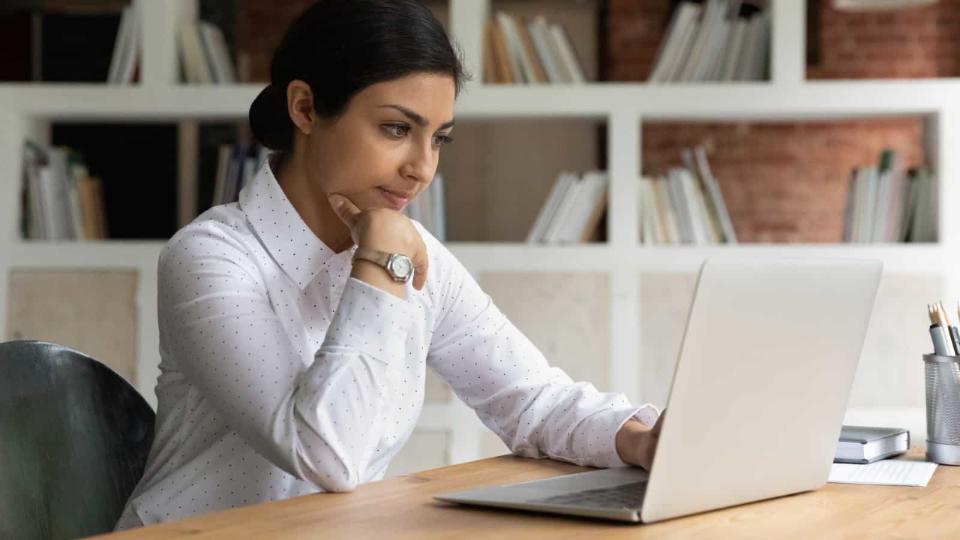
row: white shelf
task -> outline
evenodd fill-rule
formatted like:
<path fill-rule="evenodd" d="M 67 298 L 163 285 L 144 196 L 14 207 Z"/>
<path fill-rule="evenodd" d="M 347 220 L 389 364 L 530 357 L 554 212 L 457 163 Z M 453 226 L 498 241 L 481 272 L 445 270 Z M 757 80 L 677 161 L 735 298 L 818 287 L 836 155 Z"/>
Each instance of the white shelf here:
<path fill-rule="evenodd" d="M 675 120 L 807 120 L 926 114 L 933 114 L 953 104 L 960 92 L 960 79 L 921 81 L 837 81 L 804 83 L 792 88 L 764 83 L 651 85 L 628 83 L 611 83 L 580 85 L 495 85 L 467 87 L 456 103 L 456 115 L 462 119 L 490 119 L 512 117 L 594 117 L 601 119 L 614 115 L 635 115 L 648 120 L 664 119 Z M 259 84 L 221 86 L 209 85 L 185 85 L 112 87 L 96 84 L 2 84 L 0 88 L 0 107 L 14 109 L 29 117 L 61 119 L 94 119 L 128 121 L 218 118 L 241 119 L 247 116 L 250 104 L 262 88 Z"/>

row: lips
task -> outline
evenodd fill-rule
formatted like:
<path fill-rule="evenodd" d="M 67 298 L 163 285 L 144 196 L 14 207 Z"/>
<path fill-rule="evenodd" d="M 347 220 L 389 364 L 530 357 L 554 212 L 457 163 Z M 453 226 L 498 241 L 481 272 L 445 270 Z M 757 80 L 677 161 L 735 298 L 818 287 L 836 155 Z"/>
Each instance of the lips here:
<path fill-rule="evenodd" d="M 388 190 L 378 186 L 378 190 L 383 198 L 386 200 L 390 207 L 396 210 L 401 210 L 409 201 L 412 197 L 414 193 L 399 192 Z"/>

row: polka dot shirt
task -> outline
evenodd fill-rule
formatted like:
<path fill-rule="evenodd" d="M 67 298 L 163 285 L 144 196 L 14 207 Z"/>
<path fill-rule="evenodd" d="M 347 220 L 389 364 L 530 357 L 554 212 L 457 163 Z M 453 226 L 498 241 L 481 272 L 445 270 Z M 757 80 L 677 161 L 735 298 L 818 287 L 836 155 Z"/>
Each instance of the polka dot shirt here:
<path fill-rule="evenodd" d="M 278 185 L 268 161 L 241 193 L 238 202 L 211 208 L 175 234 L 159 256 L 158 289 L 161 371 L 156 389 L 158 408 L 155 439 L 145 471 L 117 524 L 118 529 L 180 519 L 191 515 L 323 491 L 349 491 L 359 484 L 382 479 L 389 463 L 412 434 L 423 404 L 426 367 L 433 368 L 517 456 L 546 457 L 597 467 L 624 466 L 614 447 L 615 433 L 632 416 L 652 426 L 660 412 L 653 406 L 633 407 L 622 394 L 600 393 L 588 382 L 573 382 L 564 371 L 549 365 L 543 355 L 499 310 L 455 257 L 416 221 L 429 253 L 429 276 L 421 292 L 408 285 L 405 301 L 350 276 L 352 248 L 336 254 L 311 232 Z"/>

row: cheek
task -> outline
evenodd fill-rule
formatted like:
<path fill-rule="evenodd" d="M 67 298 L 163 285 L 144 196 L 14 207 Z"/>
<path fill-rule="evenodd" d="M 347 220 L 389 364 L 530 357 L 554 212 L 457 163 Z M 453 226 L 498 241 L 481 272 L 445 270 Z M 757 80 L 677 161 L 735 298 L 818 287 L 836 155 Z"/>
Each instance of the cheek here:
<path fill-rule="evenodd" d="M 330 169 L 330 175 L 324 187 L 325 191 L 342 193 L 348 196 L 362 208 L 381 206 L 385 203 L 375 189 L 379 186 L 395 183 L 397 176 L 396 161 L 385 156 L 368 153 L 363 158 L 357 157 L 351 158 L 344 156 L 338 159 L 335 171 Z"/>
<path fill-rule="evenodd" d="M 398 145 L 380 144 L 368 144 L 363 145 L 362 151 L 352 152 L 350 158 L 341 160 L 341 170 L 345 175 L 341 177 L 341 181 L 348 181 L 355 192 L 364 191 L 379 186 L 396 182 L 402 162 L 403 150 Z"/>

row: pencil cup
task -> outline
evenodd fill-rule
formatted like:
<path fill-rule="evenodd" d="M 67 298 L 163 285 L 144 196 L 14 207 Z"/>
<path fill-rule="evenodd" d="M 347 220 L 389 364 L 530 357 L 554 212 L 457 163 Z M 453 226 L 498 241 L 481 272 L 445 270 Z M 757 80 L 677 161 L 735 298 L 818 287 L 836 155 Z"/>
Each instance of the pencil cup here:
<path fill-rule="evenodd" d="M 948 465 L 960 465 L 960 357 L 944 356 L 926 353 L 923 357 L 925 368 L 927 447 L 926 453 L 928 461 Z"/>

